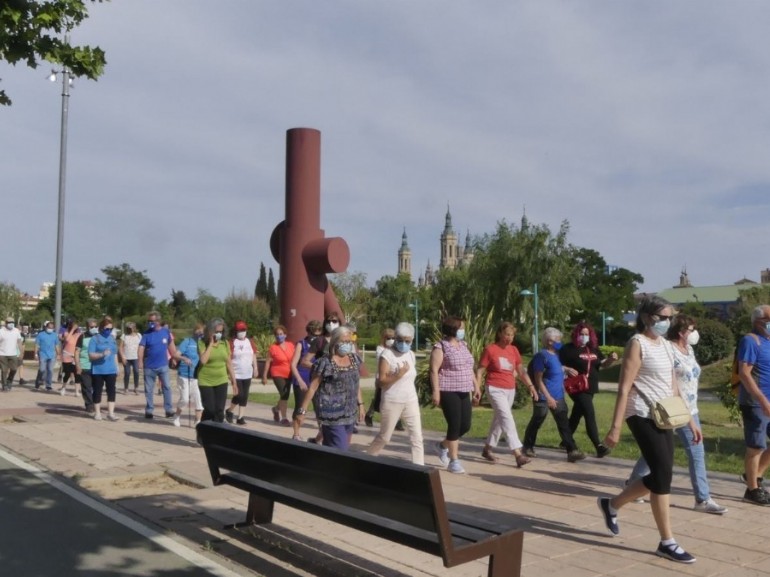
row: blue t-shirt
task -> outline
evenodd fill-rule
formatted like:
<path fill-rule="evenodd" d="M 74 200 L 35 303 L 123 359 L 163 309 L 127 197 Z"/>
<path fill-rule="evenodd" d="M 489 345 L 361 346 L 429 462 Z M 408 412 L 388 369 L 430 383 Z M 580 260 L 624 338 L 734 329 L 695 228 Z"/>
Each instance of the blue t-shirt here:
<path fill-rule="evenodd" d="M 198 343 L 194 338 L 188 337 L 181 342 L 177 350 L 180 355 L 192 361 L 192 365 L 189 365 L 183 360 L 179 362 L 178 369 L 178 375 L 186 378 L 190 378 L 194 377 L 196 367 L 199 361 Z"/>
<path fill-rule="evenodd" d="M 532 358 L 532 369 L 533 373 L 543 372 L 543 380 L 547 390 L 552 398 L 558 401 L 564 398 L 564 373 L 562 365 L 557 354 L 553 354 L 545 350 L 541 350 Z M 546 402 L 541 397 L 540 402 Z"/>
<path fill-rule="evenodd" d="M 761 391 L 766 398 L 770 399 L 770 339 L 761 335 L 757 335 L 759 343 L 755 337 L 750 335 L 746 335 L 739 341 L 738 354 L 738 361 L 747 363 L 752 365 L 752 374 Z M 739 391 L 739 405 L 758 406 L 758 403 L 746 392 L 744 387 L 741 385 Z"/>
<path fill-rule="evenodd" d="M 157 330 L 147 331 L 142 335 L 139 346 L 144 347 L 144 367 L 151 369 L 158 369 L 168 365 L 168 349 L 171 338 L 169 329 L 164 327 Z"/>
<path fill-rule="evenodd" d="M 55 359 L 56 355 L 56 347 L 59 343 L 59 336 L 54 332 L 49 333 L 45 331 L 41 331 L 37 336 L 35 340 L 37 346 L 39 350 L 39 359 L 44 360 L 51 359 Z"/>
<path fill-rule="evenodd" d="M 117 374 L 117 344 L 113 336 L 105 337 L 101 335 L 95 335 L 90 340 L 88 344 L 88 353 L 102 353 L 108 349 L 112 353 L 106 357 L 91 360 L 91 373 L 94 375 L 110 375 Z"/>

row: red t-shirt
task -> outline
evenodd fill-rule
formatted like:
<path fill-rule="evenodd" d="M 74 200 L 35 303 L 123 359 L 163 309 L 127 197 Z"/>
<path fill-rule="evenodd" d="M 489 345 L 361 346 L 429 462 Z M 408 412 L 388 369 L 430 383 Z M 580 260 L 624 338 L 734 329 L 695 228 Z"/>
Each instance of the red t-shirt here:
<path fill-rule="evenodd" d="M 517 348 L 512 345 L 507 345 L 504 349 L 494 342 L 486 347 L 481 357 L 479 365 L 486 369 L 486 382 L 487 386 L 493 386 L 508 389 L 516 388 L 515 375 L 516 368 L 521 364 L 521 357 Z"/>
<path fill-rule="evenodd" d="M 271 359 L 270 372 L 271 377 L 289 378 L 291 375 L 291 371 L 290 367 L 292 358 L 294 354 L 295 344 L 287 340 L 282 346 L 277 343 L 270 344 L 269 353 Z"/>

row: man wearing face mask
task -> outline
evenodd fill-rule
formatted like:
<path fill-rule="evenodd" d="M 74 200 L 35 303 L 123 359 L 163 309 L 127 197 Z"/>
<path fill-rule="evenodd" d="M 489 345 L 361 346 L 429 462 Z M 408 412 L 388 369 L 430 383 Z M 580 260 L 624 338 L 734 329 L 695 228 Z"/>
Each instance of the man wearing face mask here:
<path fill-rule="evenodd" d="M 162 326 L 160 314 L 154 311 L 147 315 L 147 329 L 142 336 L 138 349 L 138 360 L 139 370 L 143 372 L 146 402 L 145 419 L 152 419 L 154 411 L 154 389 L 157 378 L 161 382 L 166 418 L 173 418 L 176 414 L 173 408 L 168 364 L 169 356 L 177 361 L 181 358 L 177 351 L 168 327 Z"/>
<path fill-rule="evenodd" d="M 0 327 L 0 379 L 3 391 L 10 391 L 12 386 L 12 382 L 23 357 L 23 339 L 19 330 L 15 325 L 15 319 L 10 316 L 6 318 L 5 326 Z"/>
<path fill-rule="evenodd" d="M 44 330 L 38 333 L 35 342 L 35 357 L 39 363 L 39 368 L 35 383 L 35 389 L 39 389 L 44 380 L 46 391 L 52 391 L 52 385 L 54 364 L 58 357 L 59 353 L 59 339 L 54 330 L 54 322 L 48 321 L 45 325 Z"/>
<path fill-rule="evenodd" d="M 738 399 L 744 427 L 744 437 L 746 446 L 744 463 L 745 469 L 742 479 L 747 487 L 743 499 L 748 502 L 764 506 L 770 505 L 770 494 L 762 485 L 763 477 L 770 464 L 770 451 L 767 441 L 770 436 L 770 305 L 760 305 L 751 312 L 752 332 L 741 339 L 738 349 L 738 370 L 741 382 Z"/>
<path fill-rule="evenodd" d="M 98 334 L 98 328 L 97 321 L 90 317 L 86 322 L 86 330 L 80 334 L 76 346 L 75 353 L 76 377 L 79 381 L 81 386 L 81 393 L 87 414 L 90 416 L 95 416 L 94 400 L 93 402 L 92 364 L 88 353 L 88 349 L 91 338 Z"/>
<path fill-rule="evenodd" d="M 240 320 L 235 323 L 236 338 L 230 341 L 231 360 L 238 388 L 238 393 L 232 397 L 230 407 L 225 413 L 225 417 L 228 423 L 235 423 L 241 425 L 246 425 L 245 414 L 245 408 L 248 402 L 251 380 L 258 373 L 257 360 L 258 351 L 253 339 L 247 338 L 247 325 L 244 321 Z M 237 408 L 237 418 L 235 412 Z"/>

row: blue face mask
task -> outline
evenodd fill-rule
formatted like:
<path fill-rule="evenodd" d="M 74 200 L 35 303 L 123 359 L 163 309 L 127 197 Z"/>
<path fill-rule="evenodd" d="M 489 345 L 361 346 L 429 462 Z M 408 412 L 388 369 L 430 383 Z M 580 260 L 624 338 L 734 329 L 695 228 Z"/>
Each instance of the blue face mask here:
<path fill-rule="evenodd" d="M 108 338 L 112 334 L 113 328 L 111 327 L 106 327 L 100 331 L 100 333 L 104 338 Z"/>
<path fill-rule="evenodd" d="M 276 337 L 276 341 L 279 343 L 281 343 L 285 342 L 286 338 L 286 335 L 277 335 Z"/>
<path fill-rule="evenodd" d="M 553 344 L 553 348 L 557 351 L 561 349 L 562 348 L 562 344 L 559 340 L 559 342 L 554 342 Z"/>
<path fill-rule="evenodd" d="M 395 344 L 395 348 L 398 352 L 403 353 L 410 351 L 411 347 L 411 343 L 410 343 L 403 341 L 396 341 Z"/>
<path fill-rule="evenodd" d="M 353 351 L 353 343 L 341 343 L 336 346 L 338 355 L 343 356 L 351 354 Z"/>
<path fill-rule="evenodd" d="M 654 323 L 652 329 L 656 334 L 660 336 L 664 336 L 668 332 L 670 325 L 670 320 L 662 320 Z"/>
<path fill-rule="evenodd" d="M 465 336 L 465 330 L 463 329 L 458 329 L 456 334 L 456 338 L 461 341 L 464 340 Z"/>
<path fill-rule="evenodd" d="M 196 340 L 200 340 L 203 336 L 203 334 L 201 333 L 194 333 L 193 337 L 195 341 Z"/>
<path fill-rule="evenodd" d="M 156 322 L 152 321 L 149 321 L 147 327 L 148 325 L 148 330 L 153 331 L 151 330 L 155 330 L 156 326 Z"/>

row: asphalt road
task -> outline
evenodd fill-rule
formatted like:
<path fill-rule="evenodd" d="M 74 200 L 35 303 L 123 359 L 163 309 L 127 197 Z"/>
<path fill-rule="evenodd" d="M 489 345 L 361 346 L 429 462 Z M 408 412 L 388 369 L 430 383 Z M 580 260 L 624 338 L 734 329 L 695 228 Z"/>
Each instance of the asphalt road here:
<path fill-rule="evenodd" d="M 8 454 L 0 451 L 0 575 L 19 577 L 104 577 L 131 576 L 158 577 L 199 577 L 210 576 L 233 577 L 237 574 L 177 542 L 132 519 L 55 478 L 20 461 Z"/>

